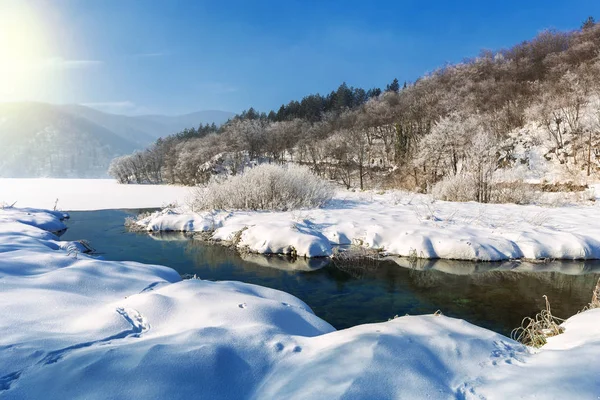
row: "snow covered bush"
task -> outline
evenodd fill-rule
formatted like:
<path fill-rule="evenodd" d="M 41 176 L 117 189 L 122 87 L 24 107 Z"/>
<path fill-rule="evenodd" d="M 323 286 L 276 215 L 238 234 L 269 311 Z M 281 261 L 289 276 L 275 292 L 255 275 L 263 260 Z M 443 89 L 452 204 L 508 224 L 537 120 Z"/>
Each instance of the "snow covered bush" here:
<path fill-rule="evenodd" d="M 539 199 L 539 193 L 535 191 L 532 186 L 522 181 L 514 181 L 506 182 L 493 179 L 486 181 L 484 185 L 477 185 L 477 178 L 474 174 L 466 173 L 448 176 L 435 184 L 430 191 L 433 197 L 439 200 L 460 202 L 473 201 L 480 201 L 481 196 L 478 197 L 478 187 L 485 191 L 484 202 L 491 203 L 498 203 L 531 204 L 535 202 Z"/>
<path fill-rule="evenodd" d="M 471 201 L 475 201 L 477 197 L 476 192 L 475 177 L 471 174 L 459 174 L 457 175 L 450 175 L 433 185 L 430 191 L 433 197 L 440 200 L 462 202 Z"/>
<path fill-rule="evenodd" d="M 513 181 L 511 182 L 493 182 L 491 187 L 490 202 L 504 204 L 509 203 L 525 205 L 526 204 L 531 204 L 535 202 L 540 198 L 539 193 L 535 191 L 533 186 L 522 181 Z"/>
<path fill-rule="evenodd" d="M 247 170 L 241 175 L 231 176 L 221 182 L 211 182 L 206 188 L 198 189 L 192 201 L 193 209 L 210 210 L 216 209 L 227 210 L 275 210 L 282 211 L 295 209 L 320 207 L 333 197 L 334 190 L 330 183 L 323 180 L 314 174 L 306 167 L 291 164 L 286 166 L 263 164 Z"/>

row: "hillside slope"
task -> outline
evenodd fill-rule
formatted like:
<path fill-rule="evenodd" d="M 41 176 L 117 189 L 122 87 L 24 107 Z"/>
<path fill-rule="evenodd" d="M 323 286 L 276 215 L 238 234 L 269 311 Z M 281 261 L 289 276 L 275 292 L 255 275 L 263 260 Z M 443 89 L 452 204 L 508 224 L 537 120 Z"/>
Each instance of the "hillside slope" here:
<path fill-rule="evenodd" d="M 147 146 L 158 138 L 190 126 L 213 122 L 204 118 L 213 114 L 203 115 L 197 112 L 197 122 L 191 123 L 195 120 L 188 115 L 180 117 L 144 116 L 134 117 L 104 113 L 81 105 L 66 105 L 60 106 L 41 103 L 7 103 L 0 105 L 0 177 L 37 177 L 88 178 L 105 177 L 109 163 L 113 158 Z M 223 112 L 220 119 L 229 113 Z M 160 118 L 166 119 L 161 123 Z"/>

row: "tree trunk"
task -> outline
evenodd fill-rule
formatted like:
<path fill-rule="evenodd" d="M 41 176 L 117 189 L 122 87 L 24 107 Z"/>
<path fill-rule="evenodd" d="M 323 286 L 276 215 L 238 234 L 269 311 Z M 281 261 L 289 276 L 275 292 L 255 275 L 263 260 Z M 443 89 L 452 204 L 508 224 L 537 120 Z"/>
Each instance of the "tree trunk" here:
<path fill-rule="evenodd" d="M 363 164 L 361 161 L 359 164 L 359 170 L 360 182 L 360 186 L 361 192 L 363 189 Z"/>
<path fill-rule="evenodd" d="M 590 176 L 591 162 L 591 131 L 590 129 L 588 140 L 588 144 L 587 163 L 587 176 Z"/>

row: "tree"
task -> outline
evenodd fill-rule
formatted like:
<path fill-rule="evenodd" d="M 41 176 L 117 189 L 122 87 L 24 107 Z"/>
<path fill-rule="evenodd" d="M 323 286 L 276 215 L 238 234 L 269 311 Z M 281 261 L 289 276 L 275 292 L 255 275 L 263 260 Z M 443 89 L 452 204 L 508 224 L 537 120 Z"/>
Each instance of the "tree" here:
<path fill-rule="evenodd" d="M 382 92 L 380 88 L 372 88 L 367 91 L 367 95 L 368 99 L 375 98 L 379 97 L 380 96 Z"/>
<path fill-rule="evenodd" d="M 595 19 L 591 16 L 589 16 L 583 23 L 581 27 L 582 30 L 587 30 L 594 27 L 595 25 Z"/>
<path fill-rule="evenodd" d="M 392 82 L 386 86 L 386 92 L 398 92 L 400 88 L 399 82 L 397 78 L 395 78 Z"/>
<path fill-rule="evenodd" d="M 334 110 L 339 112 L 348 109 L 352 107 L 354 101 L 353 94 L 353 88 L 348 87 L 345 82 L 340 85 L 335 93 L 334 98 Z"/>
<path fill-rule="evenodd" d="M 369 163 L 370 145 L 366 134 L 364 113 L 360 110 L 349 111 L 345 112 L 340 118 L 340 124 L 342 127 L 341 133 L 345 140 L 349 145 L 351 161 L 358 169 L 359 186 L 362 191 L 364 188 L 364 178 L 370 173 Z"/>
<path fill-rule="evenodd" d="M 478 120 L 474 117 L 464 117 L 456 113 L 454 113 L 441 119 L 432 128 L 430 133 L 424 136 L 419 144 L 419 150 L 413 162 L 416 166 L 424 171 L 429 171 L 429 179 L 428 183 L 432 184 L 443 177 L 446 176 L 459 174 L 466 160 L 470 145 L 478 130 Z"/>
<path fill-rule="evenodd" d="M 496 140 L 493 136 L 486 132 L 479 131 L 473 138 L 467 160 L 467 169 L 474 177 L 476 200 L 477 202 L 486 203 L 490 202 L 492 189 L 492 180 L 494 172 L 497 168 L 497 155 Z"/>

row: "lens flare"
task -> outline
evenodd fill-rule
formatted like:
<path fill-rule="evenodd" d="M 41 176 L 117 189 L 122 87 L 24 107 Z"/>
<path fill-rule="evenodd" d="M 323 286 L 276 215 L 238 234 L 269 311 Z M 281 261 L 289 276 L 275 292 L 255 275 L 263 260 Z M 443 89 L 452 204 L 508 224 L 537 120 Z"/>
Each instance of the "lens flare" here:
<path fill-rule="evenodd" d="M 45 51 L 44 40 L 44 35 L 42 31 L 42 25 L 32 10 L 18 3 L 11 3 L 10 5 L 0 7 L 0 100 L 13 100 L 24 96 L 33 89 L 40 84 L 40 75 L 42 62 Z"/>

